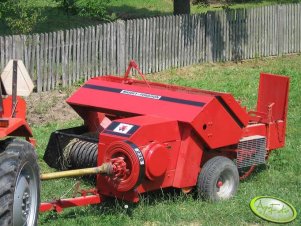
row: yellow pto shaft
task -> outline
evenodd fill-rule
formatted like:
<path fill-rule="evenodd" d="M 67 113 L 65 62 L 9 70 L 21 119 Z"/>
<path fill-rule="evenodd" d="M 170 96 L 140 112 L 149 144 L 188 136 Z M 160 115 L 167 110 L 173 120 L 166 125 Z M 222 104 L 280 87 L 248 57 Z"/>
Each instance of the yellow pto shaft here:
<path fill-rule="evenodd" d="M 97 167 L 80 169 L 63 171 L 50 173 L 42 174 L 40 175 L 40 179 L 43 180 L 48 180 L 62 178 L 71 177 L 75 177 L 87 175 L 100 174 L 104 174 L 111 175 L 113 170 L 112 164 L 110 163 L 105 163 L 100 166 Z"/>

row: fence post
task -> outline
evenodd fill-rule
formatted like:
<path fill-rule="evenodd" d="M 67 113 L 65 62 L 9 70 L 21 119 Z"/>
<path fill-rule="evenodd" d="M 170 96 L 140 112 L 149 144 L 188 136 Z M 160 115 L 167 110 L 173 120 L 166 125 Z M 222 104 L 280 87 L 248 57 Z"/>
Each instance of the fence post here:
<path fill-rule="evenodd" d="M 125 70 L 126 65 L 125 46 L 125 40 L 126 36 L 125 29 L 125 21 L 121 20 L 118 20 L 117 22 L 118 26 L 117 33 L 117 46 L 116 50 L 117 62 L 117 72 L 120 76 Z"/>

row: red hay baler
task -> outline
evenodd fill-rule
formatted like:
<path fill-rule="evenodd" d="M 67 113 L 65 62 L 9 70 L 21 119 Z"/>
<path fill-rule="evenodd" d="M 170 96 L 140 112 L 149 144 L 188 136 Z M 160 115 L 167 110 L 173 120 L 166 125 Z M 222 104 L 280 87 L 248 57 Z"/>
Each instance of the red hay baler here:
<path fill-rule="evenodd" d="M 247 178 L 257 165 L 265 164 L 271 151 L 284 146 L 288 105 L 289 77 L 262 73 L 260 77 L 257 106 L 256 111 L 248 111 L 229 93 L 216 92 L 151 82 L 147 81 L 133 60 L 129 66 L 123 78 L 115 76 L 102 76 L 90 79 L 86 83 L 67 99 L 67 103 L 73 108 L 84 121 L 82 126 L 55 131 L 51 136 L 45 152 L 44 159 L 49 166 L 61 171 L 42 175 L 40 179 L 45 180 L 75 176 L 96 174 L 96 186 L 89 190 L 81 190 L 76 197 L 41 203 L 40 208 L 41 212 L 52 210 L 59 212 L 68 207 L 100 203 L 106 197 L 115 197 L 123 200 L 135 202 L 139 201 L 139 195 L 146 192 L 170 187 L 178 188 L 187 193 L 195 189 L 202 198 L 215 201 L 230 198 L 236 193 L 240 179 Z M 142 80 L 133 79 L 129 77 L 130 69 L 136 69 L 141 76 Z"/>

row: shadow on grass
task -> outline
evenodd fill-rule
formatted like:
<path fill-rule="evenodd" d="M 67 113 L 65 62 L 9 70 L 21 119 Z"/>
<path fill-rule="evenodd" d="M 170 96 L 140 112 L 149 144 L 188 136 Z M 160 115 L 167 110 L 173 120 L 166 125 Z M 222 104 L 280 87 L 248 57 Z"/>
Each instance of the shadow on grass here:
<path fill-rule="evenodd" d="M 112 6 L 108 7 L 108 10 L 109 14 L 115 13 L 116 14 L 118 18 L 125 19 L 143 18 L 147 17 L 158 16 L 172 15 L 172 12 L 167 12 L 155 10 L 153 10 L 146 8 L 138 8 L 126 5 L 122 5 L 118 6 Z"/>
<path fill-rule="evenodd" d="M 48 32 L 49 32 L 68 29 L 72 29 L 80 27 L 95 25 L 100 23 L 104 21 L 102 21 L 98 20 L 71 14 L 67 15 L 61 8 L 57 7 L 46 7 L 41 10 L 41 16 L 43 17 L 42 21 L 38 23 L 34 30 L 35 33 Z"/>
<path fill-rule="evenodd" d="M 301 2 L 301 0 L 229 0 L 224 4 L 241 4 L 248 3 L 257 4 L 261 4 L 266 2 L 270 3 L 285 4 L 293 3 L 297 3 Z M 207 0 L 208 3 L 213 5 L 217 3 L 220 4 L 218 1 L 211 0 Z M 203 4 L 205 3 L 200 3 Z"/>

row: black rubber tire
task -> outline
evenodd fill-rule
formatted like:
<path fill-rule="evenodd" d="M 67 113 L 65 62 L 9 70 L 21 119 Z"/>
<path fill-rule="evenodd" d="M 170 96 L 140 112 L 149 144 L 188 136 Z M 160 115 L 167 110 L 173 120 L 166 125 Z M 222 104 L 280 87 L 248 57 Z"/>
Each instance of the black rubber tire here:
<path fill-rule="evenodd" d="M 238 188 L 239 182 L 239 174 L 236 166 L 233 161 L 225 157 L 220 156 L 216 156 L 206 162 L 202 168 L 200 173 L 198 177 L 197 188 L 198 193 L 203 199 L 211 201 L 217 201 L 230 198 L 236 194 Z M 222 181 L 222 185 L 218 186 L 218 181 Z"/>
<path fill-rule="evenodd" d="M 12 225 L 16 226 L 23 225 L 32 226 L 37 225 L 38 214 L 40 202 L 40 180 L 39 178 L 40 174 L 37 162 L 37 156 L 33 146 L 29 143 L 23 140 L 9 139 L 1 144 L 0 155 L 0 225 Z M 23 205 L 17 205 L 16 203 L 24 202 L 25 189 L 20 180 L 27 183 L 26 189 L 27 195 L 26 202 L 30 202 L 25 205 L 29 208 L 28 214 L 23 216 L 16 213 L 22 211 L 24 207 L 17 208 Z M 17 193 L 17 188 L 22 188 L 24 193 Z M 23 199 L 19 198 L 18 194 L 23 194 Z M 14 208 L 16 212 L 14 216 Z M 27 176 L 27 171 L 30 171 Z"/>

